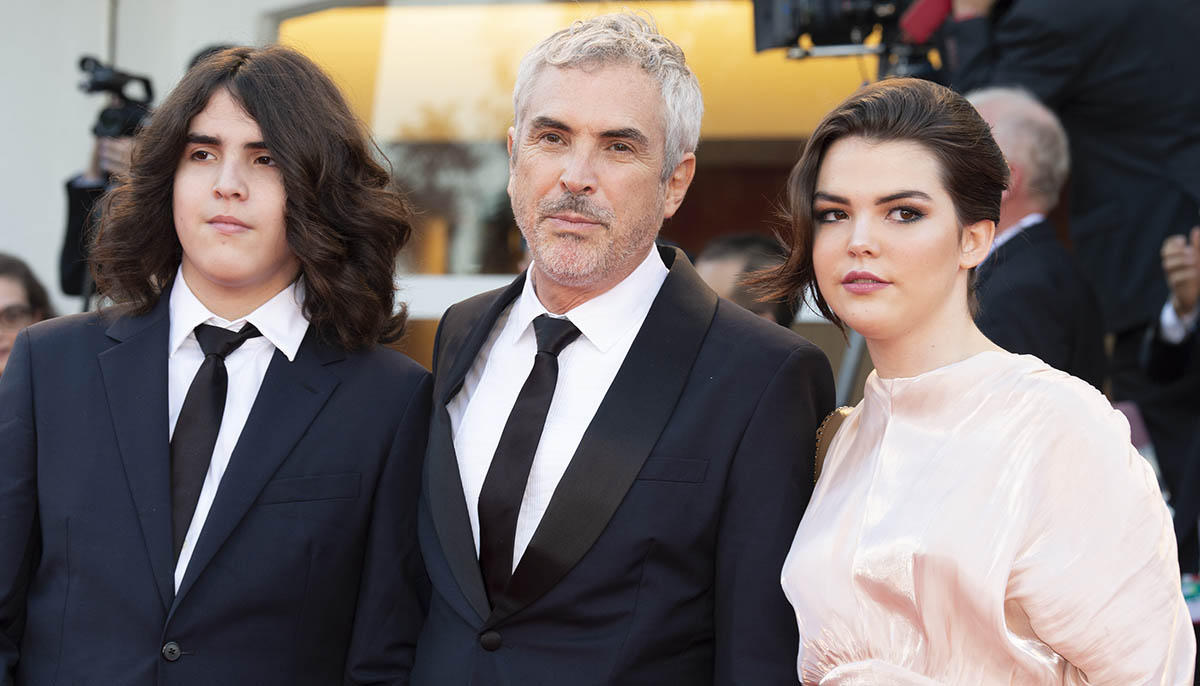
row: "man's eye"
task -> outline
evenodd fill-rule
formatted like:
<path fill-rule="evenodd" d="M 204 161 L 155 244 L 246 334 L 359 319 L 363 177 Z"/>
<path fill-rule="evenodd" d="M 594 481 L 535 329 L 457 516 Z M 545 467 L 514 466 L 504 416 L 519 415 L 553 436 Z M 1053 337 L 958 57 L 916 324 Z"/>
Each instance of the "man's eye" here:
<path fill-rule="evenodd" d="M 616 142 L 611 145 L 611 149 L 618 152 L 632 152 L 632 147 L 625 143 L 621 142 Z"/>
<path fill-rule="evenodd" d="M 541 137 L 542 140 L 549 143 L 556 144 L 563 142 L 562 138 L 558 133 L 548 132 Z"/>
<path fill-rule="evenodd" d="M 203 150 L 196 150 L 189 156 L 193 159 L 198 160 L 204 160 L 213 159 L 214 157 L 209 151 Z"/>
<path fill-rule="evenodd" d="M 275 166 L 276 164 L 275 160 L 271 157 L 266 155 L 262 155 L 255 158 L 255 163 L 260 165 Z"/>

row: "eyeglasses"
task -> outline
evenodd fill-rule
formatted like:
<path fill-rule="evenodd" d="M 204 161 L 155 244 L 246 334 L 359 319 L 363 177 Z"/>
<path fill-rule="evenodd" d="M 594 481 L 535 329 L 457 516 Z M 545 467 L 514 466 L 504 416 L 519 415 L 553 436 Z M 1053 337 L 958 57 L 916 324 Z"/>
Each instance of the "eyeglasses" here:
<path fill-rule="evenodd" d="M 14 304 L 0 309 L 0 329 L 11 330 L 19 330 L 33 323 L 33 310 L 29 305 L 21 304 Z"/>

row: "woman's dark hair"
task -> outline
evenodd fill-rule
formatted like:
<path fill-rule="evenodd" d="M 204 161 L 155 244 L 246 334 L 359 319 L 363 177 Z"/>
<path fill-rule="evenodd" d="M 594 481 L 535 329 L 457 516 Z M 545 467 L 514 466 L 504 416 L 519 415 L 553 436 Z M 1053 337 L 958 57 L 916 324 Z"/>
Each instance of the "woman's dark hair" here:
<path fill-rule="evenodd" d="M 1009 181 L 1008 166 L 986 123 L 966 99 L 949 89 L 925 80 L 902 78 L 881 81 L 861 88 L 829 113 L 814 130 L 788 180 L 785 215 L 789 234 L 783 241 L 791 248 L 785 262 L 758 281 L 766 297 L 805 300 L 810 292 L 816 308 L 828 319 L 844 331 L 844 325 L 828 305 L 816 285 L 813 261 L 814 221 L 813 201 L 818 177 L 825 153 L 836 140 L 857 136 L 873 142 L 904 141 L 920 144 L 938 160 L 943 184 L 953 202 L 960 227 L 983 220 L 999 221 L 1001 196 Z M 971 273 L 969 305 L 974 314 L 974 269 Z"/>
<path fill-rule="evenodd" d="M 266 48 L 234 47 L 206 57 L 192 67 L 136 137 L 129 178 L 108 194 L 91 252 L 91 268 L 99 291 L 117 303 L 130 305 L 135 313 L 147 313 L 176 274 L 182 254 L 173 219 L 173 188 L 175 172 L 186 145 L 189 123 L 219 90 L 226 90 L 260 127 L 264 141 L 281 170 L 285 194 L 286 243 L 299 262 L 305 285 L 304 313 L 321 338 L 349 350 L 397 340 L 403 332 L 407 311 L 395 309 L 394 270 L 397 257 L 411 235 L 411 208 L 373 154 L 377 149 L 333 82 L 311 60 L 288 48 L 274 46 Z"/>
<path fill-rule="evenodd" d="M 25 291 L 27 300 L 36 320 L 48 319 L 57 316 L 50 301 L 46 290 L 25 262 L 14 256 L 0 252 L 0 278 L 10 278 L 20 283 Z"/>

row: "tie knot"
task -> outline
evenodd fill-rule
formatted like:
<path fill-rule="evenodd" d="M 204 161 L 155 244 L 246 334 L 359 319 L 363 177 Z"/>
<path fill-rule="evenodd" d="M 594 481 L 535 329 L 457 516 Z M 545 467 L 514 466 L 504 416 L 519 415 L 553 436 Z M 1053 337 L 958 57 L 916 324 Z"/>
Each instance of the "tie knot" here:
<path fill-rule="evenodd" d="M 537 344 L 538 353 L 547 353 L 556 356 L 571 342 L 580 335 L 580 331 L 573 323 L 566 319 L 554 318 L 543 314 L 535 318 L 533 322 Z"/>
<path fill-rule="evenodd" d="M 206 357 L 215 354 L 223 359 L 239 347 L 247 340 L 261 335 L 254 325 L 247 323 L 241 330 L 236 332 L 220 327 L 203 324 L 196 327 L 194 333 L 201 348 Z"/>

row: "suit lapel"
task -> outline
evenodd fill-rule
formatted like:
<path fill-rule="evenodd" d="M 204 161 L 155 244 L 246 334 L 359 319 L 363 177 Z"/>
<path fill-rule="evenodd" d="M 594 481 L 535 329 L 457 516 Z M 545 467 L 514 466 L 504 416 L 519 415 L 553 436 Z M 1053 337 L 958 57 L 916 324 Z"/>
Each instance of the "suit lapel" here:
<path fill-rule="evenodd" d="M 461 388 L 465 377 L 501 313 L 520 293 L 524 283 L 523 274 L 486 304 L 482 313 L 463 312 L 463 318 L 473 324 L 455 331 L 446 326 L 438 335 L 445 338 L 435 346 L 438 355 L 449 357 L 439 361 L 435 368 L 436 380 L 434 394 L 435 399 L 426 460 L 426 497 L 439 542 L 457 583 L 481 622 L 491 611 L 480 569 L 454 445 L 447 404 Z M 441 367 L 447 364 L 449 371 L 443 375 Z"/>
<path fill-rule="evenodd" d="M 169 607 L 173 593 L 173 560 L 171 524 L 167 349 L 169 332 L 168 291 L 160 295 L 158 303 L 150 314 L 139 317 L 119 317 L 105 332 L 118 343 L 98 355 L 103 381 L 121 457 L 140 523 L 153 573 L 164 608 Z"/>
<path fill-rule="evenodd" d="M 717 297 L 701 280 L 680 250 L 660 248 L 670 271 L 624 361 L 582 439 L 506 589 L 486 622 L 490 627 L 536 600 L 562 579 L 588 551 L 607 526 L 669 420 L 686 383 L 716 310 Z"/>
<path fill-rule="evenodd" d="M 339 383 L 339 378 L 324 366 L 345 357 L 343 352 L 319 341 L 314 329 L 310 327 L 294 361 L 290 362 L 279 350 L 275 352 L 223 477 L 175 599 L 175 608 L 186 594 L 254 503 L 262 489 L 296 445 Z"/>

